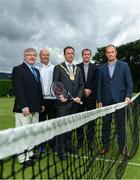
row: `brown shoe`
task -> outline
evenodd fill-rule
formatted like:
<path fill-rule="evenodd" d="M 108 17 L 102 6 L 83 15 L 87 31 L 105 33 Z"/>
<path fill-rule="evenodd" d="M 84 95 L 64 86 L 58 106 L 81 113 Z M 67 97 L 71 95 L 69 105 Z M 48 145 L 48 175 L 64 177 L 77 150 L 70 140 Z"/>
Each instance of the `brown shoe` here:
<path fill-rule="evenodd" d="M 101 155 L 106 155 L 108 153 L 108 149 L 102 149 L 100 152 Z"/>
<path fill-rule="evenodd" d="M 129 155 L 128 151 L 126 147 L 124 147 L 124 148 L 121 152 L 121 154 L 125 157 L 129 157 Z"/>

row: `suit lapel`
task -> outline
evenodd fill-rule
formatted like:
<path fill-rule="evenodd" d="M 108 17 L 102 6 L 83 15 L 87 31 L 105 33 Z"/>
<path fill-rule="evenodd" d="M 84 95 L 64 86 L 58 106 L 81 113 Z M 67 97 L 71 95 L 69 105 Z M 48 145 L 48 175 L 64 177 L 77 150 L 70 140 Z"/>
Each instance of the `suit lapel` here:
<path fill-rule="evenodd" d="M 84 67 L 84 63 L 82 63 L 81 66 L 81 68 L 83 76 L 84 81 L 85 83 L 85 78 Z"/>
<path fill-rule="evenodd" d="M 109 72 L 108 63 L 105 64 L 105 70 L 106 74 L 110 80 L 111 78 Z"/>
<path fill-rule="evenodd" d="M 32 76 L 33 80 L 36 82 L 38 81 L 36 80 L 33 74 L 27 65 L 23 62 L 23 65 L 22 63 L 24 70 L 29 74 L 27 75 Z M 35 68 L 35 70 L 38 77 L 38 74 L 36 70 Z"/>
<path fill-rule="evenodd" d="M 119 64 L 118 60 L 117 60 L 114 71 L 112 77 L 112 79 L 116 76 L 119 71 Z"/>
<path fill-rule="evenodd" d="M 67 67 L 64 61 L 62 64 L 62 66 L 64 66 L 67 70 Z"/>
<path fill-rule="evenodd" d="M 65 75 L 69 76 L 67 72 L 69 72 L 69 71 L 65 63 L 65 62 L 61 63 L 61 64 L 64 67 L 64 69 L 62 67 L 63 71 L 64 71 Z M 66 69 L 65 71 L 64 69 Z M 67 72 L 66 72 L 67 69 Z"/>
<path fill-rule="evenodd" d="M 90 77 L 90 73 L 92 64 L 90 62 L 89 64 L 87 77 L 87 83 L 89 78 Z"/>

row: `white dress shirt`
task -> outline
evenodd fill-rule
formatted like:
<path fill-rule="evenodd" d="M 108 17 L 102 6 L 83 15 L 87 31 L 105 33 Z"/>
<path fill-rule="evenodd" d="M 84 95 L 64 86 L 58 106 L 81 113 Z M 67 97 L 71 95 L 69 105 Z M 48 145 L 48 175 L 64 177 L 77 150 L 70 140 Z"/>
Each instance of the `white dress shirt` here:
<path fill-rule="evenodd" d="M 83 61 L 84 66 L 84 70 L 85 80 L 87 82 L 88 71 L 89 67 L 89 63 L 84 63 Z"/>
<path fill-rule="evenodd" d="M 71 64 L 66 61 L 65 62 L 65 63 L 70 74 L 73 74 L 73 64 Z"/>
<path fill-rule="evenodd" d="M 53 75 L 54 65 L 50 63 L 47 65 L 40 63 L 41 64 L 37 64 L 36 67 L 39 71 L 40 72 L 41 80 L 42 87 L 44 98 L 45 99 L 55 99 L 51 94 L 50 89 L 52 82 Z"/>

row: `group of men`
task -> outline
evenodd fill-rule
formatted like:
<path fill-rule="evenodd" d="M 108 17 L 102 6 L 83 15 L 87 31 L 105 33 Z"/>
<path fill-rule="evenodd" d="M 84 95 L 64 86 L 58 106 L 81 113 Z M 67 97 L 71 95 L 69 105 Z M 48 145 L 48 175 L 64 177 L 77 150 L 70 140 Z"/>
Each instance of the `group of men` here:
<path fill-rule="evenodd" d="M 83 61 L 79 64 L 75 65 L 73 62 L 75 54 L 74 48 L 70 46 L 64 47 L 64 62 L 55 66 L 50 63 L 50 54 L 47 48 L 40 51 L 40 57 L 41 63 L 36 65 L 37 51 L 32 48 L 25 49 L 24 54 L 24 59 L 22 64 L 13 68 L 12 76 L 13 88 L 15 96 L 15 103 L 14 108 L 16 123 L 16 127 L 25 125 L 26 124 L 36 123 L 39 121 L 43 121 L 47 119 L 51 119 L 56 117 L 60 117 L 96 108 L 96 103 L 97 101 L 100 107 L 105 106 L 125 101 L 129 104 L 131 102 L 132 88 L 132 80 L 130 71 L 128 65 L 124 62 L 117 59 L 117 51 L 115 45 L 108 45 L 105 50 L 105 54 L 108 60 L 105 64 L 98 68 L 96 64 L 91 62 L 92 53 L 90 49 L 84 49 L 82 52 Z M 125 144 L 125 118 L 124 109 L 116 111 L 116 118 L 118 143 L 120 151 L 123 155 L 126 155 L 127 151 Z M 55 150 L 57 151 L 59 158 L 63 160 L 66 159 L 65 151 L 72 151 L 71 133 L 69 132 L 55 137 Z M 102 136 L 103 148 L 100 153 L 105 155 L 109 149 L 112 116 L 108 115 L 103 118 Z M 62 95 L 59 99 L 55 99 L 50 92 L 50 87 L 52 82 L 60 81 L 69 92 L 74 99 L 66 98 Z M 30 147 L 26 153 L 21 153 L 18 157 L 19 162 L 28 166 L 32 165 L 36 157 L 33 153 L 33 147 Z M 94 137 L 95 121 L 88 123 L 88 126 L 87 137 L 89 148 L 91 148 Z M 77 131 L 77 137 L 83 137 L 84 135 L 82 126 Z M 78 147 L 82 146 L 83 138 L 78 138 Z M 67 140 L 64 148 L 65 136 Z"/>

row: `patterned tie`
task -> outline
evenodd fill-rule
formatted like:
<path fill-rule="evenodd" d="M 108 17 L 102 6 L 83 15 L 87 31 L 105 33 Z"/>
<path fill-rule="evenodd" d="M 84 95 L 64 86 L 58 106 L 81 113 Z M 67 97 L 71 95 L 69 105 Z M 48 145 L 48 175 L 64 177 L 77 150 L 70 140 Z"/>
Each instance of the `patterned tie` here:
<path fill-rule="evenodd" d="M 32 72 L 36 80 L 38 81 L 38 77 L 34 67 L 31 67 Z"/>

